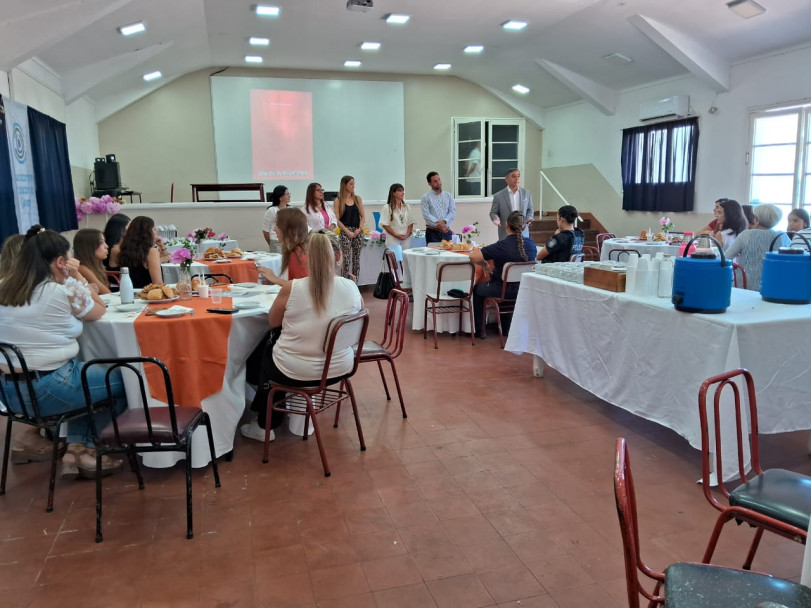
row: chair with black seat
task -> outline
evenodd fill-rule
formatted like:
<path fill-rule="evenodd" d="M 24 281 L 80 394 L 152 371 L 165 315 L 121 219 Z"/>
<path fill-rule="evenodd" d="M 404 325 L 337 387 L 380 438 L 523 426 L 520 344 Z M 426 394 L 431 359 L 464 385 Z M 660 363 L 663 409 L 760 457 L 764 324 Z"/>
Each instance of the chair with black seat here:
<path fill-rule="evenodd" d="M 162 361 L 151 357 L 128 357 L 124 358 L 98 359 L 87 362 L 82 369 L 81 379 L 96 450 L 96 542 L 102 542 L 102 455 L 107 454 L 126 454 L 138 481 L 139 489 L 144 490 L 144 484 L 137 458 L 137 453 L 162 452 L 171 451 L 185 454 L 187 528 L 187 539 L 193 538 L 192 491 L 192 434 L 201 425 L 206 427 L 215 486 L 221 487 L 209 415 L 199 407 L 174 405 L 171 380 L 166 366 Z M 111 396 L 110 375 L 114 369 L 121 369 L 123 374 L 134 374 L 138 383 L 141 408 L 131 402 L 123 413 L 116 415 Z M 141 368 L 155 366 L 162 377 L 167 397 L 167 406 L 151 406 Z M 87 380 L 87 370 L 95 365 L 108 366 L 105 378 L 108 398 L 92 403 Z M 94 414 L 108 410 L 111 421 L 104 429 L 98 429 L 94 421 Z"/>
<path fill-rule="evenodd" d="M 392 400 L 389 391 L 383 370 L 382 362 L 387 361 L 391 367 L 400 402 L 403 418 L 407 418 L 407 416 L 398 376 L 394 361 L 403 351 L 409 302 L 408 295 L 405 291 L 396 288 L 390 292 L 384 322 L 384 329 L 383 336 L 380 342 L 369 340 L 364 341 L 361 350 L 360 363 L 369 362 L 376 362 L 380 373 L 387 399 Z"/>
<path fill-rule="evenodd" d="M 7 418 L 5 442 L 3 455 L 2 474 L 0 481 L 0 496 L 5 494 L 13 424 L 17 423 L 47 430 L 53 440 L 53 448 L 49 481 L 49 489 L 46 512 L 52 512 L 53 508 L 57 463 L 59 456 L 59 431 L 61 424 L 86 415 L 85 406 L 53 416 L 42 416 L 32 382 L 41 372 L 29 371 L 23 354 L 16 346 L 9 343 L 0 342 L 0 366 L 10 371 L 1 374 L 7 381 L 11 379 L 15 392 L 10 395 L 6 394 L 5 383 L 0 383 L 0 414 Z M 20 404 L 21 412 L 12 411 L 8 405 L 13 403 Z"/>
<path fill-rule="evenodd" d="M 736 263 L 732 263 L 733 273 L 733 286 L 737 288 L 737 286 L 747 290 L 747 280 L 746 273 L 744 267 Z M 739 274 L 740 276 L 740 282 L 739 279 Z"/>
<path fill-rule="evenodd" d="M 770 531 L 805 545 L 811 514 L 811 477 L 783 469 L 761 469 L 759 457 L 758 418 L 754 381 L 750 372 L 744 369 L 738 369 L 709 378 L 701 385 L 698 398 L 702 448 L 702 478 L 704 494 L 709 503 L 720 512 L 705 553 L 703 561 L 709 564 L 724 525 L 731 520 L 747 523 L 757 529 L 743 567 L 750 568 L 764 531 Z M 738 458 L 738 472 L 742 484 L 730 492 L 723 481 L 723 469 L 721 433 L 723 409 L 731 409 L 727 416 L 734 415 Z M 728 504 L 724 506 L 711 491 L 713 468 L 717 473 L 717 485 Z M 716 422 L 711 436 L 708 419 L 708 400 L 711 392 L 711 415 Z M 747 477 L 746 448 L 748 444 L 751 461 L 752 477 Z M 741 382 L 747 396 L 748 410 L 742 406 Z M 732 403 L 722 408 L 722 397 L 731 393 Z M 750 427 L 748 434 L 743 423 L 748 415 Z"/>
<path fill-rule="evenodd" d="M 751 607 L 766 601 L 793 606 L 809 606 L 811 601 L 811 589 L 797 583 L 750 571 L 719 567 L 707 564 L 680 562 L 672 564 L 662 572 L 653 570 L 644 563 L 640 554 L 639 532 L 634 484 L 626 441 L 622 437 L 616 439 L 614 486 L 617 512 L 622 536 L 629 608 L 640 608 L 640 595 L 648 601 L 649 608 L 661 603 L 670 608 L 734 608 Z M 643 585 L 639 575 L 640 571 L 655 584 L 651 592 Z"/>
<path fill-rule="evenodd" d="M 410 285 L 405 285 L 402 280 L 402 265 L 397 261 L 395 253 L 389 249 L 384 250 L 384 255 L 386 262 L 388 271 L 394 279 L 394 283 L 396 288 L 407 293 L 411 293 L 412 289 Z"/>
<path fill-rule="evenodd" d="M 595 239 L 596 241 L 598 251 L 601 253 L 602 249 L 603 242 L 607 239 L 616 238 L 616 235 L 612 233 L 601 233 L 596 235 Z"/>
<path fill-rule="evenodd" d="M 499 297 L 489 297 L 485 299 L 483 307 L 483 315 L 481 327 L 481 331 L 482 337 L 486 337 L 486 330 L 488 314 L 491 309 L 495 311 L 500 342 L 502 349 L 505 344 L 502 326 L 502 315 L 513 315 L 516 299 L 507 297 L 507 290 L 513 285 L 520 283 L 521 277 L 524 273 L 532 270 L 537 262 L 531 261 L 525 262 L 511 262 L 504 264 L 502 271 L 502 291 Z"/>
<path fill-rule="evenodd" d="M 209 285 L 228 284 L 232 284 L 233 281 L 230 275 L 223 273 L 208 273 L 204 275 L 205 282 Z"/>
<path fill-rule="evenodd" d="M 364 343 L 369 320 L 367 308 L 355 313 L 337 317 L 330 322 L 324 343 L 325 362 L 320 382 L 307 387 L 271 384 L 267 407 L 267 421 L 272 420 L 272 412 L 276 411 L 291 415 L 305 415 L 305 422 L 302 438 L 307 441 L 309 434 L 309 424 L 312 423 L 324 471 L 325 478 L 331 475 L 322 440 L 317 415 L 334 406 L 336 410 L 334 425 L 337 429 L 341 404 L 348 399 L 353 410 L 361 452 L 366 450 L 353 387 L 350 380 L 357 370 L 360 360 L 361 349 L 357 347 Z M 333 353 L 347 348 L 354 348 L 353 366 L 350 371 L 342 376 L 329 378 L 329 372 Z M 266 428 L 263 462 L 268 463 L 271 425 L 267 423 Z M 275 397 L 278 392 L 286 393 L 285 398 L 276 403 Z M 332 388 L 335 384 L 339 384 L 338 388 Z"/>
<path fill-rule="evenodd" d="M 475 265 L 469 261 L 462 262 L 448 262 L 439 264 L 437 268 L 437 290 L 435 295 L 426 294 L 424 306 L 424 322 L 423 337 L 427 339 L 427 321 L 429 309 L 432 314 L 433 326 L 434 348 L 438 350 L 437 333 L 437 314 L 459 314 L 459 331 L 462 332 L 462 322 L 465 311 L 469 314 L 471 344 L 475 346 L 475 328 L 473 316 L 472 294 L 475 278 Z M 448 289 L 458 289 L 458 297 L 448 294 Z"/>

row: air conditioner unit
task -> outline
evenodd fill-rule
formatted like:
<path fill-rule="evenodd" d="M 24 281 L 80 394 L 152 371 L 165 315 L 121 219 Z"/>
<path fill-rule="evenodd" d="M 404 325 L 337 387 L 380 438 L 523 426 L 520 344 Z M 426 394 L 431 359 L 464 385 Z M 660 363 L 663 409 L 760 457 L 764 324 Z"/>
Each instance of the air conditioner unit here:
<path fill-rule="evenodd" d="M 657 119 L 682 117 L 687 115 L 689 111 L 689 96 L 685 95 L 677 95 L 669 97 L 640 103 L 639 120 L 644 122 Z"/>

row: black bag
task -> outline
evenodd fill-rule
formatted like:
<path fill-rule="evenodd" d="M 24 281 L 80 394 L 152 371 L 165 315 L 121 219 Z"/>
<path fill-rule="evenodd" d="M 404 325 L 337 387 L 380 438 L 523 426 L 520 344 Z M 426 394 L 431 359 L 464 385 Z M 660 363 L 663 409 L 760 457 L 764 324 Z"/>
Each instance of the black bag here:
<path fill-rule="evenodd" d="M 373 293 L 373 296 L 378 299 L 387 300 L 391 291 L 396 287 L 394 280 L 391 274 L 387 271 L 382 270 L 379 274 Z"/>

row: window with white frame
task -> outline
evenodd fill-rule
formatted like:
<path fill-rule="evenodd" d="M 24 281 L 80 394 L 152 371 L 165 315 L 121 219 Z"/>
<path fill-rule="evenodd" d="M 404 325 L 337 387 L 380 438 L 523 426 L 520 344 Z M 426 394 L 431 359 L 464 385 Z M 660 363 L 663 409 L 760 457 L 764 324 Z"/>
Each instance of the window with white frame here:
<path fill-rule="evenodd" d="M 525 133 L 525 120 L 519 119 L 457 118 L 452 118 L 453 177 L 454 194 L 457 199 L 487 197 L 506 187 L 503 178 L 507 171 L 514 168 L 522 169 L 524 163 Z"/>

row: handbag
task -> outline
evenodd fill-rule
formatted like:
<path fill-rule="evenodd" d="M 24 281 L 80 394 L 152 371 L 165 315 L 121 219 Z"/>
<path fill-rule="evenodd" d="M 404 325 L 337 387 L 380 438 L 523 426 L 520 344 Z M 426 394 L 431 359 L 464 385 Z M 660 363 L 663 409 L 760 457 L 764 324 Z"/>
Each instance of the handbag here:
<path fill-rule="evenodd" d="M 394 280 L 390 273 L 389 273 L 384 261 L 383 265 L 380 272 L 373 292 L 373 296 L 378 299 L 387 300 L 391 291 L 396 287 Z"/>

